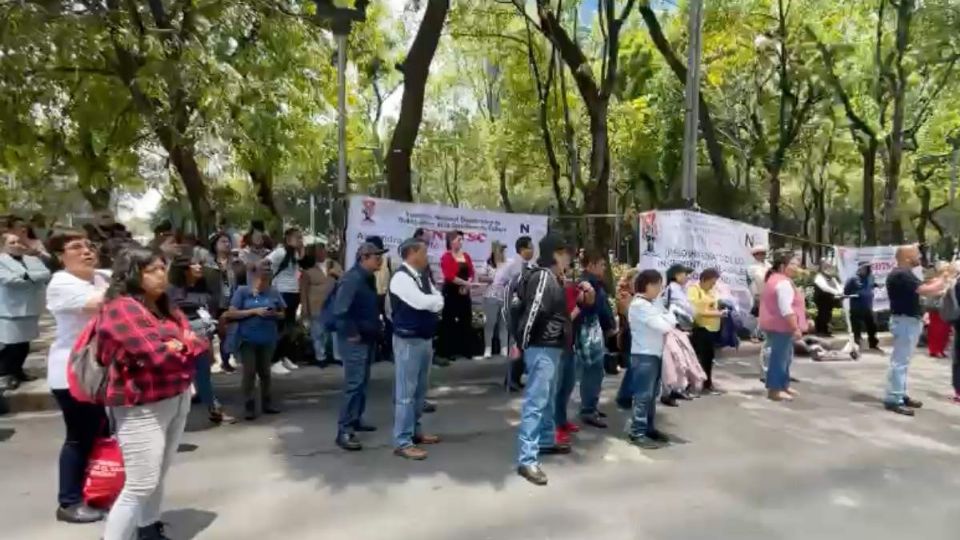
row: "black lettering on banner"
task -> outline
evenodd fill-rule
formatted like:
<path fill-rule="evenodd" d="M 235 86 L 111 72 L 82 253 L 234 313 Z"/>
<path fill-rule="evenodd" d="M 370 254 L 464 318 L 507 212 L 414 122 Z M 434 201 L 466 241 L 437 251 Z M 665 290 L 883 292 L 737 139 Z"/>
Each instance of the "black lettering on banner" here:
<path fill-rule="evenodd" d="M 523 234 L 529 234 L 530 232 L 530 225 L 525 223 L 521 223 L 520 226 L 520 232 Z"/>

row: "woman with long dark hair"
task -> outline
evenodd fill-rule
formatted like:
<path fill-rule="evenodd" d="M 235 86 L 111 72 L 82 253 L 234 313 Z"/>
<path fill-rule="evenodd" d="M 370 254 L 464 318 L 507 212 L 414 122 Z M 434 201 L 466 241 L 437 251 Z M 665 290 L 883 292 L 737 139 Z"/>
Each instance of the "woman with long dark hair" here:
<path fill-rule="evenodd" d="M 88 506 L 83 502 L 82 491 L 90 452 L 97 436 L 106 433 L 108 424 L 103 406 L 76 400 L 70 393 L 67 378 L 67 364 L 72 349 L 86 324 L 100 311 L 109 282 L 109 273 L 96 270 L 99 264 L 97 251 L 84 232 L 77 230 L 57 230 L 51 236 L 47 245 L 64 269 L 54 273 L 46 291 L 46 306 L 56 323 L 54 338 L 48 353 L 47 368 L 47 380 L 52 393 L 61 411 L 66 430 L 65 439 L 59 455 L 59 480 L 57 520 L 70 523 L 87 523 L 101 520 L 104 515 L 102 511 Z"/>
<path fill-rule="evenodd" d="M 222 369 L 229 373 L 237 371 L 230 363 L 230 357 L 233 352 L 232 339 L 235 333 L 230 331 L 231 327 L 226 322 L 223 315 L 229 307 L 233 292 L 242 284 L 246 283 L 246 275 L 243 263 L 239 257 L 239 251 L 234 249 L 232 236 L 225 232 L 217 232 L 211 239 L 210 248 L 214 264 L 219 272 L 220 286 L 219 302 L 212 314 L 218 322 L 217 331 L 219 342 Z"/>
<path fill-rule="evenodd" d="M 464 234 L 460 231 L 451 231 L 447 233 L 446 244 L 447 250 L 441 257 L 440 264 L 444 280 L 442 291 L 445 301 L 440 325 L 439 356 L 451 360 L 461 357 L 467 358 L 471 356 L 470 344 L 472 343 L 472 303 L 470 293 L 474 284 L 475 272 L 471 257 L 463 249 Z"/>
<path fill-rule="evenodd" d="M 199 256 L 193 251 L 177 256 L 172 263 L 169 276 L 170 286 L 168 292 L 171 303 L 180 309 L 187 318 L 194 334 L 210 341 L 217 331 L 217 319 L 213 316 L 219 305 L 219 291 L 211 290 L 211 282 L 219 285 L 219 277 L 209 280 Z M 216 424 L 236 422 L 235 418 L 224 413 L 221 405 L 215 395 L 211 375 L 211 366 L 213 362 L 213 353 L 209 349 L 197 358 L 195 385 L 200 402 L 206 406 L 210 421 Z"/>
<path fill-rule="evenodd" d="M 106 403 L 114 422 L 123 457 L 126 477 L 124 487 L 107 516 L 104 540 L 129 540 L 139 534 L 140 538 L 164 539 L 163 526 L 160 520 L 164 480 L 182 436 L 190 406 L 190 388 L 194 375 L 196 359 L 208 351 L 208 343 L 193 332 L 185 316 L 170 300 L 167 294 L 168 285 L 167 262 L 160 252 L 141 248 L 131 248 L 121 253 L 115 265 L 103 312 L 96 320 L 97 352 L 101 363 L 108 367 Z"/>
<path fill-rule="evenodd" d="M 760 299 L 759 316 L 760 329 L 765 333 L 769 348 L 769 356 L 766 383 L 768 398 L 775 401 L 792 400 L 796 393 L 790 387 L 790 369 L 794 352 L 794 341 L 801 338 L 808 326 L 804 294 L 796 286 L 792 281 L 798 271 L 798 260 L 791 250 L 781 250 L 774 254 L 771 268 L 767 273 Z"/>
<path fill-rule="evenodd" d="M 299 368 L 292 360 L 297 356 L 292 347 L 292 336 L 296 323 L 296 316 L 300 303 L 299 261 L 304 255 L 303 237 L 301 231 L 296 227 L 285 230 L 283 244 L 278 247 L 267 256 L 273 272 L 272 285 L 281 295 L 285 305 L 283 318 L 279 320 L 280 340 L 274 354 L 273 361 L 274 365 L 273 370 L 276 374 L 282 374 Z"/>

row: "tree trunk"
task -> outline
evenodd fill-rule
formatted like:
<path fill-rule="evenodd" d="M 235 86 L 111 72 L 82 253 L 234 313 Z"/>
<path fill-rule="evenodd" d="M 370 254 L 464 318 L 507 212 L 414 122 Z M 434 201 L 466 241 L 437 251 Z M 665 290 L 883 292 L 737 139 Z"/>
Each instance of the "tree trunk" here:
<path fill-rule="evenodd" d="M 257 198 L 260 203 L 270 211 L 272 215 L 279 217 L 280 214 L 276 206 L 273 190 L 273 175 L 271 171 L 250 170 L 249 175 L 252 183 L 255 189 Z"/>
<path fill-rule="evenodd" d="M 863 160 L 862 189 L 863 194 L 862 209 L 862 222 L 865 245 L 877 245 L 877 237 L 875 211 L 875 176 L 878 142 L 870 138 L 860 149 Z"/>
<path fill-rule="evenodd" d="M 770 222 L 770 229 L 775 232 L 782 232 L 781 221 L 780 203 L 781 197 L 781 181 L 780 177 L 781 171 L 779 164 L 770 164 L 767 169 L 769 185 L 768 199 Z M 772 235 L 772 243 L 774 247 L 782 247 L 784 238 L 779 235 Z"/>
<path fill-rule="evenodd" d="M 404 77 L 404 87 L 399 115 L 386 160 L 389 198 L 409 202 L 413 200 L 411 180 L 411 158 L 422 119 L 426 83 L 429 73 L 429 68 L 436 51 L 450 5 L 450 0 L 428 0 L 423 19 L 406 58 L 400 68 Z"/>
<path fill-rule="evenodd" d="M 185 188 L 191 205 L 197 229 L 197 237 L 202 239 L 208 237 L 214 231 L 215 223 L 215 216 L 208 199 L 207 189 L 202 175 L 197 164 L 192 147 L 175 144 L 168 151 L 171 161 L 178 172 Z"/>
<path fill-rule="evenodd" d="M 931 200 L 931 190 L 926 186 L 919 186 L 917 190 L 920 200 L 920 210 L 918 218 L 916 229 L 917 240 L 920 245 L 926 244 L 926 230 L 931 214 L 930 206 Z"/>
<path fill-rule="evenodd" d="M 507 171 L 505 165 L 501 165 L 499 172 L 499 192 L 501 197 L 502 205 L 505 211 L 512 214 L 514 211 L 510 198 L 507 181 Z"/>
<path fill-rule="evenodd" d="M 594 219 L 587 222 L 591 224 L 588 234 L 589 241 L 598 247 L 610 246 L 612 238 L 610 222 L 605 216 L 609 213 L 609 197 L 610 151 L 608 141 L 608 110 L 609 100 L 600 100 L 589 109 L 591 140 L 591 153 L 590 162 L 591 180 L 589 192 L 586 196 L 585 206 L 586 213 L 595 215 Z"/>

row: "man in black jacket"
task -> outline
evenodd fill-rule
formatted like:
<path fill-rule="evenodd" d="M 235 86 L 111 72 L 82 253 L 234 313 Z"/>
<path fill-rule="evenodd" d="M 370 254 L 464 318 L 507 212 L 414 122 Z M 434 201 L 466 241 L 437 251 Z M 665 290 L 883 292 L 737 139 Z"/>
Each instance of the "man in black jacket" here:
<path fill-rule="evenodd" d="M 523 307 L 522 315 L 515 328 L 517 345 L 522 349 L 528 380 L 525 388 L 518 437 L 518 474 L 536 485 L 546 485 L 548 479 L 539 464 L 539 455 L 570 453 L 570 445 L 556 443 L 553 407 L 556 390 L 555 374 L 562 353 L 568 346 L 572 331 L 562 281 L 562 274 L 569 266 L 571 257 L 567 243 L 558 235 L 549 234 L 540 241 L 538 267 L 527 271 L 521 278 L 519 300 Z"/>

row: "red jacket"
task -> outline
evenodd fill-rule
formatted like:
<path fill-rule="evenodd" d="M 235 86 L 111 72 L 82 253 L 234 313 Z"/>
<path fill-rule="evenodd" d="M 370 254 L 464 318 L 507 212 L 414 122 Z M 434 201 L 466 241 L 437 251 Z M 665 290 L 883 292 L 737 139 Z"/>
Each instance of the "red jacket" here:
<path fill-rule="evenodd" d="M 445 282 L 452 282 L 457 276 L 459 269 L 459 264 L 451 252 L 447 251 L 441 256 L 440 265 L 443 276 Z M 471 258 L 468 253 L 463 252 L 464 259 L 468 269 L 468 280 L 474 279 L 475 275 L 474 267 Z"/>
<path fill-rule="evenodd" d="M 188 321 L 178 309 L 172 319 L 160 319 L 133 297 L 119 297 L 107 303 L 97 320 L 97 350 L 100 362 L 108 366 L 108 380 L 105 404 L 109 406 L 132 406 L 152 403 L 176 396 L 189 389 L 194 376 L 196 359 L 208 349 L 209 344 L 191 332 Z M 171 342 L 179 342 L 183 347 L 176 349 Z"/>

